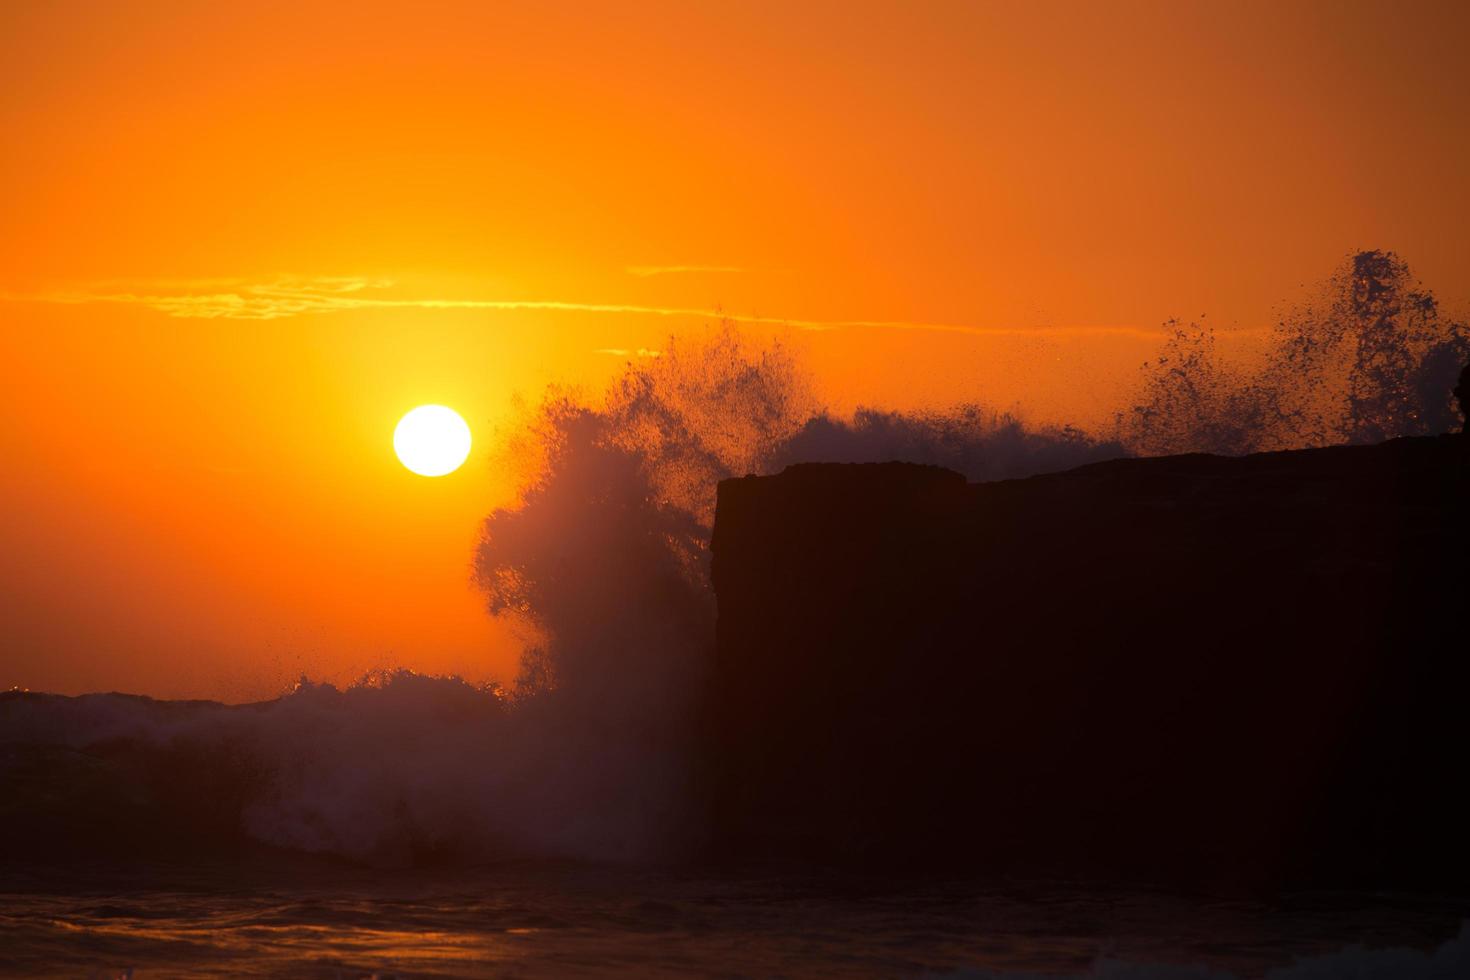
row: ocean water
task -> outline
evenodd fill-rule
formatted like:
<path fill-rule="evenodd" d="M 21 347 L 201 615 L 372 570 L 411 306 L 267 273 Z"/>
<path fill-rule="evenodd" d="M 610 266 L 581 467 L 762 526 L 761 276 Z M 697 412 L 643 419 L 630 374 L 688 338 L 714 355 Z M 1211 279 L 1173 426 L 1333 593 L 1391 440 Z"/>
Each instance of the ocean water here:
<path fill-rule="evenodd" d="M 598 715 L 511 710 L 496 695 L 453 681 L 402 674 L 345 691 L 307 686 L 271 702 L 238 706 L 102 695 L 72 698 L 12 692 L 0 695 L 0 977 L 317 977 L 812 976 L 1137 978 L 1470 978 L 1470 900 L 1353 893 L 1296 895 L 1273 901 L 1204 898 L 1052 881 L 1020 883 L 969 878 L 819 873 L 789 866 L 715 868 L 693 863 L 672 755 L 657 742 L 613 739 L 638 727 L 591 725 Z"/>
<path fill-rule="evenodd" d="M 676 750 L 620 716 L 507 706 L 499 695 L 452 681 L 402 673 L 342 691 L 308 684 L 274 701 L 238 706 L 105 695 L 69 698 L 20 692 L 0 693 L 0 977 L 403 977 L 719 976 L 724 977 L 1269 978 L 1273 980 L 1470 978 L 1470 900 L 1363 893 L 1300 894 L 1273 901 L 1207 898 L 1052 881 L 1021 883 L 961 877 L 821 873 L 789 866 L 715 868 L 693 862 Z"/>
<path fill-rule="evenodd" d="M 17 977 L 266 977 L 343 978 L 555 977 L 593 975 L 770 977 L 787 976 L 1210 978 L 1445 978 L 1470 976 L 1470 906 L 1389 895 L 1313 894 L 1271 902 L 1186 898 L 1153 892 L 1097 891 L 1054 883 L 983 888 L 958 879 L 909 882 L 752 870 L 695 873 L 542 862 L 441 869 L 356 867 L 331 861 L 279 857 L 222 863 L 22 869 L 10 865 L 0 876 L 0 974 Z"/>

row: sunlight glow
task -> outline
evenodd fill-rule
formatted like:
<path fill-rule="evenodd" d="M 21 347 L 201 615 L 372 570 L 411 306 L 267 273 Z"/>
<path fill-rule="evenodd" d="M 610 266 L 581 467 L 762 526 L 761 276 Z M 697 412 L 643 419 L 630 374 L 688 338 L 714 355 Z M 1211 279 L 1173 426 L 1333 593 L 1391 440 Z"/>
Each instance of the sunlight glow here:
<path fill-rule="evenodd" d="M 396 455 L 406 468 L 419 475 L 430 477 L 442 476 L 457 470 L 468 457 L 471 447 L 471 432 L 463 418 L 452 409 L 441 405 L 422 405 L 408 412 L 400 421 L 395 429 L 393 442 Z"/>

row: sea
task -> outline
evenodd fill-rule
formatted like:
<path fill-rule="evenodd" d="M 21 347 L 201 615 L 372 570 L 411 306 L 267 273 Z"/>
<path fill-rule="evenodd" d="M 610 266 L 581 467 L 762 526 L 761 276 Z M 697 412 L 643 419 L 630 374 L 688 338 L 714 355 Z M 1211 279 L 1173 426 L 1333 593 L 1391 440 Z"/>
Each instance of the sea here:
<path fill-rule="evenodd" d="M 1301 893 L 1270 900 L 1188 897 L 1146 890 L 1099 889 L 1054 881 L 981 886 L 964 878 L 902 881 L 760 868 L 648 869 L 570 862 L 515 862 L 456 868 L 377 868 L 285 855 L 226 862 L 6 867 L 0 875 L 0 974 L 9 977 L 455 978 L 620 976 L 679 977 L 1210 978 L 1405 980 L 1470 977 L 1470 903 L 1382 893 Z"/>
<path fill-rule="evenodd" d="M 246 978 L 717 977 L 1206 978 L 1405 980 L 1470 978 L 1470 898 L 1388 892 L 1186 893 L 1064 880 L 1010 880 L 938 867 L 910 875 L 888 861 L 882 872 L 762 863 L 711 864 L 689 845 L 676 750 L 633 717 L 599 717 L 594 708 L 509 709 L 496 692 L 404 672 L 345 690 L 305 684 L 273 701 L 244 705 L 162 701 L 120 694 L 73 696 L 0 692 L 0 977 Z"/>

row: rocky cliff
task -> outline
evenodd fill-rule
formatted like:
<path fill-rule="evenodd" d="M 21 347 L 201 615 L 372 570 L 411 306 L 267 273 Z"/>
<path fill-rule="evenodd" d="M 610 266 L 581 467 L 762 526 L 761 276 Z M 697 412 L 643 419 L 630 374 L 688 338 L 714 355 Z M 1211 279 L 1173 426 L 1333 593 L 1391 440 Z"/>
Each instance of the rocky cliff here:
<path fill-rule="evenodd" d="M 1446 437 L 1233 458 L 1190 456 L 1115 461 L 1030 479 L 970 485 L 952 471 L 902 464 L 793 466 L 779 475 L 722 482 L 712 547 L 719 611 L 717 656 L 706 710 L 704 783 L 718 852 L 847 862 L 982 867 L 1005 873 L 1090 875 L 1177 884 L 1378 884 L 1462 888 L 1470 878 L 1470 806 L 1458 799 L 1465 781 L 1470 664 L 1470 440 Z"/>

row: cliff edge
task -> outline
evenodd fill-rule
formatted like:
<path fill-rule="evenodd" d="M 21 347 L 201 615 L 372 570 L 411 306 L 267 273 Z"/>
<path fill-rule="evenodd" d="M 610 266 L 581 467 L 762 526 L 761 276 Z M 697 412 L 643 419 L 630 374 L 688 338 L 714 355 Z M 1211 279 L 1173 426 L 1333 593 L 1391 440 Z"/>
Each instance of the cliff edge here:
<path fill-rule="evenodd" d="M 989 868 L 1001 873 L 1081 875 L 1185 885 L 1378 885 L 1462 889 L 1470 878 L 1470 806 L 1461 800 L 1469 737 L 1470 439 L 1442 437 L 1232 458 L 1199 455 L 1114 461 L 1022 480 L 973 485 L 948 470 L 903 464 L 814 464 L 721 483 L 712 546 L 718 617 L 717 655 L 705 711 L 704 783 L 718 854 Z"/>

